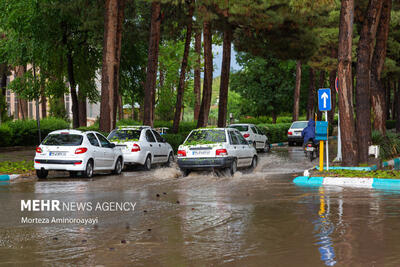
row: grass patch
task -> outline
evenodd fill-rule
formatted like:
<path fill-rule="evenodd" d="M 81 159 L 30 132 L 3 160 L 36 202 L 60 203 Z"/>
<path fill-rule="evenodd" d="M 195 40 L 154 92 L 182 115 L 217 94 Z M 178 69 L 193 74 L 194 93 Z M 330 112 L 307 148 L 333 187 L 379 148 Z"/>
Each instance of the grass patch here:
<path fill-rule="evenodd" d="M 23 160 L 23 161 L 14 162 L 8 161 L 0 162 L 0 174 L 29 174 L 33 172 L 34 170 L 33 161 L 27 161 Z"/>
<path fill-rule="evenodd" d="M 400 179 L 400 171 L 390 170 L 365 171 L 343 170 L 332 170 L 328 171 L 323 171 L 321 172 L 317 171 L 313 172 L 313 176 L 335 177 L 348 177 L 367 178 L 381 178 L 396 179 Z"/>

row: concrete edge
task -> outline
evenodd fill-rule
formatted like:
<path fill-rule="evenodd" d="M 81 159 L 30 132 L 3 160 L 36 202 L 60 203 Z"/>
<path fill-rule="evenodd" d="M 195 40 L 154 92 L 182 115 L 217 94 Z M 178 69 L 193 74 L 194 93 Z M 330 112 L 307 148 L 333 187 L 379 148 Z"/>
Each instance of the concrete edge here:
<path fill-rule="evenodd" d="M 329 169 L 332 170 L 347 170 L 364 171 L 373 171 L 377 170 L 377 166 L 375 165 L 368 167 L 348 167 L 334 166 L 330 166 Z M 319 170 L 319 166 L 314 167 L 318 170 Z M 326 170 L 326 166 L 325 165 L 323 169 Z"/>
<path fill-rule="evenodd" d="M 315 177 L 299 176 L 294 179 L 293 183 L 300 186 L 319 186 L 328 185 L 337 186 L 352 187 L 365 188 L 388 189 L 393 189 L 400 190 L 400 179 L 371 178 L 345 177 Z"/>
<path fill-rule="evenodd" d="M 10 175 L 0 175 L 0 181 L 8 181 L 13 180 L 19 177 L 21 175 L 19 174 L 14 174 Z"/>

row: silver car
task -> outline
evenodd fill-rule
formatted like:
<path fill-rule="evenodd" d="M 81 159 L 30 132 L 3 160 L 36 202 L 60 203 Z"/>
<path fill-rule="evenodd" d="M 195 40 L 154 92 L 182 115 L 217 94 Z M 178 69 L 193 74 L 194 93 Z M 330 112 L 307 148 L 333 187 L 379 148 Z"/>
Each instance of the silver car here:
<path fill-rule="evenodd" d="M 287 137 L 288 135 L 288 145 L 291 146 L 295 145 L 296 144 L 302 144 L 303 142 L 303 138 L 301 134 L 304 128 L 307 127 L 308 122 L 306 121 L 294 121 L 288 130 Z"/>

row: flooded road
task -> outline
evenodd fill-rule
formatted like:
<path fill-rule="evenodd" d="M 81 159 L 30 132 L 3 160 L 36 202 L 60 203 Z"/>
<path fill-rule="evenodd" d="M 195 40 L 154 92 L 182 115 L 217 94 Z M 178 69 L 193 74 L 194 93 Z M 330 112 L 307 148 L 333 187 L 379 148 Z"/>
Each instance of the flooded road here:
<path fill-rule="evenodd" d="M 254 172 L 242 171 L 231 177 L 219 177 L 211 172 L 193 173 L 183 179 L 176 168 L 158 168 L 149 172 L 134 170 L 125 172 L 120 176 L 97 175 L 92 179 L 72 179 L 55 174 L 49 180 L 4 184 L 0 185 L 0 265 L 31 266 L 51 265 L 118 266 L 210 266 L 218 265 L 243 266 L 400 266 L 400 191 L 386 191 L 332 187 L 299 187 L 292 184 L 293 177 L 313 165 L 305 159 L 300 147 L 281 149 L 270 154 L 262 154 L 259 165 Z M 102 203 L 102 210 L 67 211 L 21 211 L 20 201 L 34 199 L 55 199 L 61 202 Z M 21 223 L 23 217 L 36 218 L 90 218 L 99 220 L 92 224 L 79 224 L 61 223 L 57 224 Z M 106 211 L 111 208 L 104 203 L 135 203 L 134 210 Z"/>

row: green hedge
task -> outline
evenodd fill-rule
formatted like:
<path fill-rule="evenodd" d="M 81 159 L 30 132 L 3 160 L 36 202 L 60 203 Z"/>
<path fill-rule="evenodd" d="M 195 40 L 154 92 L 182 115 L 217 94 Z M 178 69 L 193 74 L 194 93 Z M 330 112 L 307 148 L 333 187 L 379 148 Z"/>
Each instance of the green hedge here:
<path fill-rule="evenodd" d="M 379 145 L 380 147 L 380 158 L 385 159 L 389 159 L 394 158 L 400 156 L 400 135 L 396 133 L 387 132 L 386 136 L 383 136 L 380 132 L 376 131 L 372 131 L 372 143 L 375 145 Z"/>
<path fill-rule="evenodd" d="M 162 136 L 166 139 L 166 140 L 172 147 L 175 153 L 177 153 L 178 147 L 183 143 L 187 136 L 186 134 L 166 134 Z"/>
<path fill-rule="evenodd" d="M 287 142 L 288 138 L 287 137 L 287 132 L 291 125 L 291 123 L 281 123 L 277 124 L 258 124 L 257 126 L 262 129 L 263 129 L 268 138 L 270 142 L 270 143 Z"/>
<path fill-rule="evenodd" d="M 0 142 L 0 146 L 4 147 L 9 146 L 32 146 L 38 144 L 38 137 L 37 122 L 34 120 L 16 120 L 2 124 L 0 128 L 0 132 L 2 137 Z M 47 118 L 41 120 L 41 135 L 42 139 L 46 137 L 49 133 L 56 130 L 69 128 L 69 123 L 61 119 L 55 118 Z"/>

